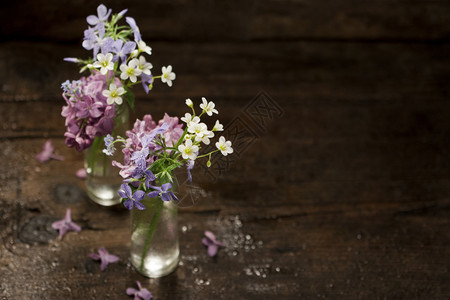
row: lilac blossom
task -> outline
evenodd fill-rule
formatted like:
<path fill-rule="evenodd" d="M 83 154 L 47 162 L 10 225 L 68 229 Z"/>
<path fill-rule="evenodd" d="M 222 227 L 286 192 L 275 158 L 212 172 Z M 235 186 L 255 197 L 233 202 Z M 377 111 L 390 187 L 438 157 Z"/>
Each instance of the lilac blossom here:
<path fill-rule="evenodd" d="M 114 40 L 110 37 L 104 38 L 105 32 L 105 27 L 103 23 L 99 23 L 95 28 L 89 28 L 84 31 L 84 39 L 82 45 L 86 50 L 93 50 L 93 54 L 94 60 L 99 52 L 100 51 L 103 53 L 107 53 L 111 51 L 113 47 Z"/>
<path fill-rule="evenodd" d="M 136 281 L 139 290 L 138 290 L 134 288 L 127 288 L 126 293 L 130 296 L 134 296 L 134 300 L 149 300 L 153 298 L 152 295 L 148 289 L 144 288 L 142 288 L 141 283 L 138 281 Z"/>
<path fill-rule="evenodd" d="M 127 59 L 127 54 L 130 54 L 136 47 L 136 43 L 131 41 L 124 43 L 123 39 L 119 39 L 113 42 L 112 48 L 116 55 L 112 58 L 115 63 L 120 58 L 123 64 Z"/>
<path fill-rule="evenodd" d="M 187 175 L 189 182 L 192 182 L 192 176 L 191 171 L 193 168 L 195 164 L 195 160 L 189 160 L 187 166 Z"/>
<path fill-rule="evenodd" d="M 128 10 L 129 9 L 126 9 L 122 10 L 122 11 L 118 13 L 118 17 L 123 17 L 123 15 L 125 15 Z"/>
<path fill-rule="evenodd" d="M 126 17 L 126 22 L 129 24 L 133 31 L 134 35 L 135 41 L 138 42 L 142 39 L 141 36 L 140 31 L 134 19 L 135 18 L 130 17 Z"/>
<path fill-rule="evenodd" d="M 94 100 L 91 96 L 84 96 L 83 99 L 85 101 L 76 102 L 75 106 L 77 110 L 76 117 L 81 118 L 85 118 L 89 117 L 96 118 L 100 117 L 103 113 L 99 109 L 104 105 L 100 102 L 95 102 L 95 98 Z"/>
<path fill-rule="evenodd" d="M 87 178 L 87 172 L 85 168 L 81 168 L 76 171 L 76 176 L 81 179 L 83 179 Z"/>
<path fill-rule="evenodd" d="M 92 258 L 94 260 L 101 260 L 101 266 L 100 264 L 101 271 L 104 271 L 108 265 L 110 263 L 114 263 L 118 261 L 119 261 L 119 257 L 115 255 L 109 254 L 107 250 L 103 247 L 102 247 L 98 249 L 98 254 L 94 253 L 89 254 L 88 257 Z"/>
<path fill-rule="evenodd" d="M 148 188 L 150 188 L 150 182 L 154 181 L 155 179 L 156 181 L 156 178 L 152 171 L 150 170 L 146 170 L 144 174 L 145 176 L 145 186 Z"/>
<path fill-rule="evenodd" d="M 82 77 L 79 81 L 73 81 L 70 87 L 65 82 L 64 84 L 67 88 L 63 95 L 67 105 L 62 108 L 61 115 L 66 118 L 65 124 L 67 129 L 64 135 L 66 138 L 66 145 L 70 147 L 75 147 L 79 152 L 89 147 L 95 137 L 105 135 L 111 133 L 114 126 L 115 104 L 107 104 L 107 98 L 102 93 L 107 87 L 107 77 L 110 78 L 114 75 L 112 71 L 103 76 L 98 70 L 94 70 L 93 74 L 86 78 Z M 114 78 L 113 83 L 117 86 L 123 86 L 118 78 Z"/>
<path fill-rule="evenodd" d="M 141 81 L 144 89 L 146 93 L 147 94 L 148 94 L 150 90 L 149 85 L 151 85 L 153 81 L 153 77 L 152 75 L 148 75 L 143 73 L 142 75 L 141 73 Z"/>
<path fill-rule="evenodd" d="M 63 59 L 64 61 L 74 63 L 79 63 L 80 61 L 80 59 L 72 57 L 67 57 Z"/>
<path fill-rule="evenodd" d="M 145 192 L 140 190 L 135 191 L 132 195 L 132 191 L 128 184 L 124 183 L 121 185 L 121 189 L 118 192 L 119 196 L 125 199 L 126 199 L 123 203 L 126 208 L 130 210 L 133 208 L 133 205 L 140 210 L 146 209 L 145 208 L 145 206 L 141 203 L 140 202 L 144 197 L 145 196 Z"/>
<path fill-rule="evenodd" d="M 51 159 L 60 160 L 60 161 L 64 160 L 64 157 L 59 155 L 54 154 L 54 148 L 50 140 L 47 140 L 44 145 L 43 150 L 43 151 L 37 154 L 36 157 L 37 160 L 42 163 L 49 161 Z"/>
<path fill-rule="evenodd" d="M 59 230 L 59 237 L 57 237 L 61 240 L 67 231 L 72 231 L 79 232 L 81 231 L 81 227 L 73 222 L 72 223 L 71 216 L 71 210 L 67 208 L 66 212 L 65 217 L 61 220 L 52 223 L 52 228 L 56 230 Z"/>
<path fill-rule="evenodd" d="M 183 133 L 182 124 L 178 123 L 178 117 L 171 117 L 166 114 L 163 119 L 158 122 L 157 126 L 151 115 L 144 115 L 143 120 L 137 120 L 134 124 L 133 129 L 126 132 L 127 138 L 125 146 L 122 150 L 124 157 L 123 163 L 113 161 L 113 165 L 121 169 L 119 173 L 125 179 L 133 177 L 133 173 L 136 169 L 135 161 L 131 159 L 134 152 L 139 151 L 145 147 L 151 152 L 161 148 L 153 142 L 153 138 L 158 134 L 163 134 L 167 146 L 177 141 Z M 146 164 L 147 166 L 154 162 L 156 157 L 149 155 L 146 160 Z"/>
<path fill-rule="evenodd" d="M 114 138 L 109 134 L 104 138 L 104 142 L 106 147 L 103 151 L 106 155 L 111 156 L 113 155 L 115 151 L 114 144 Z"/>
<path fill-rule="evenodd" d="M 210 231 L 205 231 L 204 234 L 205 234 L 205 238 L 202 239 L 202 241 L 203 245 L 207 246 L 207 252 L 208 256 L 212 257 L 216 255 L 218 251 L 219 246 L 224 247 L 226 246 L 221 242 L 217 241 L 214 234 Z"/>
<path fill-rule="evenodd" d="M 176 201 L 178 201 L 178 199 L 172 191 L 169 190 L 172 188 L 172 184 L 170 183 L 165 183 L 160 187 L 148 185 L 152 188 L 156 190 L 149 193 L 148 194 L 149 197 L 156 197 L 160 196 L 162 201 L 169 201 L 172 199 Z"/>
<path fill-rule="evenodd" d="M 101 4 L 97 7 L 97 14 L 98 16 L 93 15 L 89 15 L 86 19 L 88 24 L 94 26 L 102 22 L 108 21 L 107 20 L 112 11 L 111 9 L 108 10 L 105 5 Z"/>

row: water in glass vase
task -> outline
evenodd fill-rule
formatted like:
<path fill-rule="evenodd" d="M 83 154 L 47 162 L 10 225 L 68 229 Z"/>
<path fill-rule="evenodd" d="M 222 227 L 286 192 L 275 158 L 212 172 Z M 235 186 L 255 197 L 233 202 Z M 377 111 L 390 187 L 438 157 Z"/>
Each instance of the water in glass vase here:
<path fill-rule="evenodd" d="M 163 201 L 159 198 L 147 198 L 142 199 L 141 203 L 147 208 L 144 210 L 140 210 L 133 208 L 131 212 L 131 262 L 137 271 L 143 275 L 152 278 L 156 278 L 161 277 L 170 273 L 177 267 L 179 258 L 179 249 L 177 227 L 177 204 L 171 201 L 167 202 Z"/>
<path fill-rule="evenodd" d="M 86 190 L 89 197 L 92 200 L 96 203 L 103 206 L 110 206 L 119 204 L 121 199 L 117 193 L 123 180 L 123 179 L 119 174 L 117 167 L 112 166 L 112 160 L 120 161 L 124 157 L 120 150 L 115 151 L 114 156 L 108 156 L 102 151 L 105 147 L 104 140 L 104 136 L 100 136 L 95 138 L 90 148 L 84 150 L 85 158 L 84 162 L 87 175 L 86 182 Z M 111 134 L 113 136 L 120 136 L 124 137 L 129 125 L 129 110 L 127 105 L 125 103 L 119 107 L 116 106 L 117 111 L 114 120 L 114 128 Z"/>

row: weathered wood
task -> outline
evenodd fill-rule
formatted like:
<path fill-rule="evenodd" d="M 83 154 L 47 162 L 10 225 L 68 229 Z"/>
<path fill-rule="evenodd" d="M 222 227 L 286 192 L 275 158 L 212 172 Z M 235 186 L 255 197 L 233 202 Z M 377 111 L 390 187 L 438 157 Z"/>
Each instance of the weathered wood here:
<path fill-rule="evenodd" d="M 162 65 L 173 64 L 177 77 L 172 88 L 158 84 L 148 96 L 136 87 L 137 109 L 131 120 L 150 112 L 157 120 L 165 113 L 181 116 L 187 111 L 183 101 L 187 96 L 198 102 L 202 95 L 216 102 L 222 123 L 230 125 L 224 133 L 234 137 L 235 152 L 223 172 L 215 168 L 225 162 L 216 160 L 207 174 L 199 162 L 193 172 L 197 195 L 181 201 L 179 219 L 181 263 L 174 273 L 160 280 L 146 279 L 133 270 L 129 262 L 129 215 L 124 208 L 101 208 L 88 200 L 82 180 L 76 178 L 75 171 L 83 166 L 83 155 L 63 145 L 64 121 L 61 116 L 60 82 L 79 77 L 76 66 L 62 61 L 63 56 L 88 56 L 79 43 L 87 14 L 94 13 L 97 3 L 49 1 L 44 5 L 37 0 L 1 3 L 0 95 L 0 299 L 126 299 L 125 290 L 139 280 L 159 299 L 450 299 L 449 273 L 450 147 L 447 137 L 450 127 L 449 77 L 450 73 L 448 3 L 444 1 L 377 1 L 352 3 L 340 1 L 230 1 L 226 2 L 192 1 L 115 2 L 111 4 L 116 12 L 127 6 L 153 49 L 152 60 L 155 73 Z M 84 228 L 80 233 L 69 233 L 59 242 L 50 226 L 51 221 L 62 218 L 68 206 L 72 209 L 73 220 Z M 109 266 L 104 273 L 87 255 L 102 246 L 120 257 L 120 262 Z M 228 245 L 214 258 L 209 258 L 201 241 L 203 231 L 208 229 Z M 51 138 L 56 150 L 65 160 L 41 164 L 35 158 L 46 140 Z M 266 90 L 271 108 L 258 102 Z M 253 114 L 256 103 L 263 119 Z"/>
<path fill-rule="evenodd" d="M 185 41 L 220 41 L 227 40 L 234 41 L 257 40 L 290 39 L 371 40 L 412 41 L 441 41 L 450 39 L 449 20 L 450 4 L 446 1 L 389 1 L 385 0 L 349 2 L 344 0 L 312 1 L 299 0 L 285 1 L 272 0 L 260 1 L 249 0 L 217 1 L 153 1 L 149 2 L 133 0 L 104 3 L 116 13 L 128 7 L 128 14 L 135 18 L 145 39 L 149 41 L 160 40 Z M 0 8 L 0 35 L 9 40 L 34 39 L 57 40 L 68 42 L 81 41 L 83 30 L 87 28 L 86 15 L 96 14 L 97 2 L 81 2 L 73 1 L 63 2 L 56 0 L 46 1 L 44 5 L 37 1 L 3 2 Z"/>

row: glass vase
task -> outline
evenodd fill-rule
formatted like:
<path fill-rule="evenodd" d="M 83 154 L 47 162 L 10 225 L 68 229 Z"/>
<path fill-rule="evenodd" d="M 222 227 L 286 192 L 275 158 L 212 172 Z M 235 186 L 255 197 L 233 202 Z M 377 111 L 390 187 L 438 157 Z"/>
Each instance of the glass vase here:
<path fill-rule="evenodd" d="M 170 273 L 177 267 L 179 258 L 179 249 L 177 223 L 178 206 L 176 202 L 172 201 L 162 201 L 160 197 L 152 198 L 146 197 L 140 202 L 147 208 L 144 210 L 139 210 L 134 207 L 131 211 L 131 263 L 138 272 L 147 277 L 156 278 L 164 276 Z"/>
<path fill-rule="evenodd" d="M 90 199 L 96 203 L 103 206 L 111 206 L 119 204 L 121 199 L 117 193 L 123 180 L 119 173 L 119 168 L 112 166 L 112 160 L 121 161 L 123 157 L 122 151 L 116 151 L 112 157 L 102 152 L 105 147 L 104 136 L 95 137 L 91 146 L 84 151 L 85 158 L 84 163 L 87 175 L 85 183 L 87 193 Z M 129 110 L 128 105 L 124 104 L 119 106 L 116 105 L 116 114 L 114 118 L 114 127 L 111 135 L 114 137 L 120 136 L 125 137 L 125 133 L 129 128 Z"/>

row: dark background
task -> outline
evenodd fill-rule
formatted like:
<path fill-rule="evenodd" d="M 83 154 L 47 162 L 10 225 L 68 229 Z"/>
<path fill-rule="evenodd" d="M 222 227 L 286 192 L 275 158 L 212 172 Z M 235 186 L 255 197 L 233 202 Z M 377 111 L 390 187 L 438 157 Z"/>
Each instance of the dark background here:
<path fill-rule="evenodd" d="M 237 1 L 104 1 L 116 14 L 125 7 L 140 27 L 144 40 L 152 47 L 154 72 L 171 63 L 177 76 L 172 88 L 158 83 L 148 96 L 138 87 L 134 89 L 136 96 L 136 118 L 150 112 L 158 120 L 165 113 L 181 116 L 187 111 L 183 99 L 190 98 L 198 104 L 202 96 L 217 103 L 221 122 L 236 130 L 235 154 L 222 171 L 212 168 L 213 179 L 199 166 L 193 176 L 201 192 L 194 204 L 179 209 L 181 263 L 174 274 L 152 281 L 139 276 L 128 264 L 129 234 L 128 214 L 121 210 L 100 208 L 86 199 L 83 182 L 73 175 L 83 162 L 82 155 L 64 145 L 64 121 L 60 115 L 62 104 L 60 84 L 67 79 L 79 79 L 77 66 L 61 61 L 64 56 L 87 57 L 92 54 L 80 47 L 87 16 L 96 13 L 96 1 L 8 1 L 0 3 L 0 223 L 0 296 L 5 299 L 126 299 L 125 290 L 139 280 L 159 299 L 450 299 L 450 226 L 450 180 L 449 143 L 450 1 L 351 1 L 347 0 Z M 62 217 L 69 206 L 74 220 L 84 228 L 80 234 L 69 233 L 60 243 L 48 224 Z M 122 259 L 104 272 L 86 256 L 103 245 Z M 205 229 L 211 230 L 228 245 L 214 259 L 208 258 L 200 240 Z M 33 158 L 49 138 L 66 161 L 41 164 Z"/>

